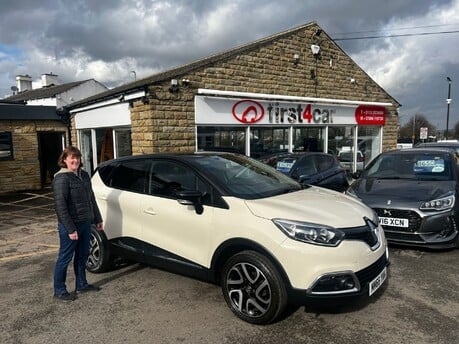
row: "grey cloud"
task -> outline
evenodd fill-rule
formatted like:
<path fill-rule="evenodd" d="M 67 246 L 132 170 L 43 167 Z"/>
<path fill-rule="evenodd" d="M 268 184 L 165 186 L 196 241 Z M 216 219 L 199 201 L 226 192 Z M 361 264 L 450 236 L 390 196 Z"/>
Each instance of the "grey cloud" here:
<path fill-rule="evenodd" d="M 312 21 L 317 21 L 332 38 L 343 37 L 342 33 L 355 32 L 374 30 L 376 34 L 381 33 L 394 21 L 400 25 L 406 18 L 427 17 L 436 5 L 446 9 L 456 4 L 458 0 L 422 0 L 388 1 L 325 0 L 319 1 L 287 0 L 280 1 L 228 0 L 199 1 L 195 0 L 116 0 L 106 1 L 84 0 L 50 0 L 44 1 L 28 0 L 14 0 L 2 5 L 0 16 L 0 96 L 8 92 L 16 74 L 28 73 L 38 78 L 41 73 L 52 71 L 59 74 L 63 81 L 73 81 L 77 78 L 97 77 L 89 73 L 98 72 L 99 82 L 105 82 L 111 86 L 124 82 L 129 70 L 137 70 L 139 76 L 186 63 Z M 428 99 L 432 103 L 423 108 L 434 106 L 439 114 L 444 106 L 436 97 L 445 97 L 431 90 L 428 85 L 417 85 L 415 89 L 399 89 L 393 96 L 403 104 L 405 109 L 414 110 L 422 99 Z M 367 50 L 385 51 L 393 44 L 401 44 L 402 41 L 389 41 L 382 39 L 339 41 L 339 45 L 353 58 L 358 58 L 361 66 Z M 2 44 L 21 51 L 15 65 L 11 65 L 11 57 L 2 57 Z M 438 74 L 458 69 L 453 60 L 450 65 L 439 67 Z M 435 89 L 444 87 L 442 74 L 437 82 Z M 93 65 L 99 60 L 104 67 L 98 68 Z M 379 63 L 376 58 L 371 63 Z"/>

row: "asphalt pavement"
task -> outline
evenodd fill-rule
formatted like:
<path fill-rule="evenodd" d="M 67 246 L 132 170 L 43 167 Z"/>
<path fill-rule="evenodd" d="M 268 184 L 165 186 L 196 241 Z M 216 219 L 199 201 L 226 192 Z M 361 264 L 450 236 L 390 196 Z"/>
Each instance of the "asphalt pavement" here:
<path fill-rule="evenodd" d="M 48 187 L 37 191 L 26 191 L 0 194 L 0 262 L 38 255 L 45 253 L 57 252 L 58 246 L 58 238 L 56 232 L 57 224 L 54 209 L 52 190 Z"/>

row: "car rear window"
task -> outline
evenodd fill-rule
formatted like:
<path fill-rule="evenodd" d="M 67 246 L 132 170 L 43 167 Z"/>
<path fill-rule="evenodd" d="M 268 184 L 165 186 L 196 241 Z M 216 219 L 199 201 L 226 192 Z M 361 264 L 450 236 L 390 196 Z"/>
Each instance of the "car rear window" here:
<path fill-rule="evenodd" d="M 285 173 L 289 173 L 291 169 L 297 160 L 296 158 L 285 158 L 278 161 L 277 162 L 275 168 L 279 171 Z"/>

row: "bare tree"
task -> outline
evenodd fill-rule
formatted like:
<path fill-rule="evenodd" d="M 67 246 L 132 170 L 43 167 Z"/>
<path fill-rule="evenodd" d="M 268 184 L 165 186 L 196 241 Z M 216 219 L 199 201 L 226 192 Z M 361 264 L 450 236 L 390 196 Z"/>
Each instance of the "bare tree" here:
<path fill-rule="evenodd" d="M 415 143 L 420 140 L 420 132 L 421 128 L 427 128 L 428 134 L 429 136 L 436 135 L 438 129 L 434 125 L 429 122 L 425 115 L 421 114 L 414 114 L 407 123 L 400 127 L 399 132 L 399 139 L 411 139 L 411 142 Z"/>

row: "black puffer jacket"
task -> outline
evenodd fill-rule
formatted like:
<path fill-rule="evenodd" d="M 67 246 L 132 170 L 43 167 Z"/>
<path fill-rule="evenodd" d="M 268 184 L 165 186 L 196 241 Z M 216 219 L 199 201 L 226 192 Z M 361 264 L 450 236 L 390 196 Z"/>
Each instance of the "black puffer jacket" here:
<path fill-rule="evenodd" d="M 89 174 L 83 170 L 80 169 L 77 175 L 70 170 L 62 167 L 55 175 L 52 183 L 54 196 L 55 209 L 59 223 L 63 224 L 70 234 L 76 230 L 75 223 L 88 221 L 94 224 L 102 223 L 102 218 L 100 212 L 96 203 L 90 180 Z"/>

